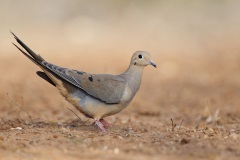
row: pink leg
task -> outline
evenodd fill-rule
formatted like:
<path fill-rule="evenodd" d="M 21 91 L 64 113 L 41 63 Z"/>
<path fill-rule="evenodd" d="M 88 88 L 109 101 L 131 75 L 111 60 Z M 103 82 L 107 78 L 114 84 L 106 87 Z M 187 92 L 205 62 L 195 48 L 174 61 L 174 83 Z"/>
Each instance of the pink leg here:
<path fill-rule="evenodd" d="M 105 127 L 109 127 L 110 125 L 108 122 L 103 119 L 100 119 L 100 121 L 103 125 Z"/>
<path fill-rule="evenodd" d="M 107 131 L 104 127 L 104 126 L 99 120 L 95 120 L 95 124 L 100 128 L 103 133 L 107 133 Z"/>

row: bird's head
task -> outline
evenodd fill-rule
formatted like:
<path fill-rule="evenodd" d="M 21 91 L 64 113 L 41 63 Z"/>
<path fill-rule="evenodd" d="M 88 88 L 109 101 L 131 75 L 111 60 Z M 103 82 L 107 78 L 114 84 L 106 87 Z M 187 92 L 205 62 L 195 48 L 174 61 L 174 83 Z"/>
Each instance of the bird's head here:
<path fill-rule="evenodd" d="M 134 53 L 131 60 L 131 64 L 133 65 L 140 66 L 144 66 L 142 67 L 149 65 L 151 65 L 155 67 L 156 68 L 157 66 L 156 65 L 151 58 L 151 57 L 150 53 L 143 51 L 138 51 Z"/>

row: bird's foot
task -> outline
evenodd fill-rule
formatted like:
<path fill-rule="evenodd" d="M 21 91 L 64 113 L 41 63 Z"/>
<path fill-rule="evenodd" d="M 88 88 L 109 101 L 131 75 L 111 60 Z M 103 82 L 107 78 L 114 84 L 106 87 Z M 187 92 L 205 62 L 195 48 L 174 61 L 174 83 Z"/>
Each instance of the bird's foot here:
<path fill-rule="evenodd" d="M 105 127 L 109 127 L 110 125 L 108 122 L 103 119 L 100 119 L 100 121 L 103 125 Z"/>
<path fill-rule="evenodd" d="M 107 131 L 104 127 L 104 124 L 100 121 L 102 120 L 95 120 L 95 124 L 100 128 L 103 133 L 107 133 Z"/>

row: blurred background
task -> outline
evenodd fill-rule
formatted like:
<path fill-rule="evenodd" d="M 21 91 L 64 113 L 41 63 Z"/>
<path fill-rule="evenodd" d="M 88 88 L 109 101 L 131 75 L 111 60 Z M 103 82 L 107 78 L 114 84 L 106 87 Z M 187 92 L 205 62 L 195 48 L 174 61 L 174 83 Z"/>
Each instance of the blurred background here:
<path fill-rule="evenodd" d="M 144 50 L 150 52 L 158 68 L 147 67 L 143 77 L 143 84 L 135 102 L 141 108 L 150 103 L 156 111 L 165 107 L 167 114 L 172 106 L 172 112 L 183 112 L 193 108 L 197 109 L 206 106 L 206 101 L 210 101 L 217 108 L 222 108 L 228 111 L 238 110 L 239 100 L 240 76 L 238 75 L 240 68 L 240 45 L 240 2 L 236 0 L 204 0 L 200 1 L 186 0 L 146 0 L 107 0 L 103 1 L 91 0 L 60 0 L 56 1 L 50 0 L 24 0 L 20 1 L 12 0 L 0 0 L 0 6 L 0 42 L 1 82 L 2 98 L 8 92 L 16 97 L 24 97 L 26 102 L 32 105 L 35 101 L 27 99 L 32 92 L 45 93 L 44 88 L 48 89 L 49 85 L 37 77 L 34 73 L 38 68 L 20 54 L 10 42 L 16 42 L 8 30 L 10 29 L 32 49 L 50 62 L 63 66 L 93 73 L 104 73 L 119 74 L 127 68 L 132 54 L 138 50 Z M 39 94 L 45 98 L 48 108 L 58 106 L 46 95 Z M 36 102 L 42 109 L 42 101 L 36 98 Z M 50 88 L 49 93 L 55 95 L 56 91 Z M 59 95 L 59 101 L 64 104 Z M 223 97 L 226 101 L 222 102 Z"/>
<path fill-rule="evenodd" d="M 240 95 L 240 0 L 234 0 L 101 0 L 0 0 L 0 143 L 0 153 L 15 158 L 44 157 L 57 156 L 49 159 L 62 159 L 68 155 L 77 159 L 82 156 L 91 157 L 106 157 L 118 154 L 124 154 L 126 158 L 132 157 L 143 156 L 152 159 L 151 155 L 172 153 L 176 155 L 175 159 L 189 159 L 183 156 L 189 155 L 191 160 L 194 155 L 201 158 L 208 156 L 212 159 L 227 159 L 234 154 L 239 160 L 239 147 Z M 158 68 L 148 66 L 144 71 L 141 87 L 131 104 L 119 114 L 106 118 L 112 125 L 109 130 L 110 135 L 102 136 L 95 126 L 87 126 L 75 120 L 78 118 L 67 108 L 70 108 L 84 120 L 83 116 L 59 94 L 57 90 L 34 73 L 41 69 L 23 56 L 10 42 L 16 43 L 9 30 L 13 31 L 16 35 L 34 51 L 51 63 L 62 66 L 92 73 L 104 73 L 117 74 L 121 73 L 128 67 L 131 56 L 136 50 L 144 50 L 150 52 Z M 177 132 L 173 132 L 174 127 L 179 127 Z M 15 127 L 22 127 L 21 131 Z"/>
<path fill-rule="evenodd" d="M 92 0 L 60 0 L 56 1 L 50 0 L 38 0 L 34 1 L 28 0 L 19 1 L 13 0 L 0 0 L 0 15 L 1 23 L 0 27 L 1 35 L 0 40 L 1 50 L 0 54 L 7 54 L 5 53 L 14 50 L 10 42 L 13 38 L 9 33 L 9 28 L 41 53 L 48 54 L 60 54 L 65 53 L 71 54 L 76 52 L 77 54 L 96 53 L 104 52 L 122 54 L 129 54 L 137 50 L 146 50 L 156 55 L 161 54 L 180 54 L 184 53 L 195 54 L 210 54 L 218 52 L 225 52 L 230 53 L 237 52 L 239 40 L 240 27 L 240 2 L 236 0 L 226 1 L 228 0 L 205 0 L 201 1 L 185 0 L 151 0 L 147 1 L 141 0 L 117 0 L 113 1 L 109 0 L 102 1 Z"/>

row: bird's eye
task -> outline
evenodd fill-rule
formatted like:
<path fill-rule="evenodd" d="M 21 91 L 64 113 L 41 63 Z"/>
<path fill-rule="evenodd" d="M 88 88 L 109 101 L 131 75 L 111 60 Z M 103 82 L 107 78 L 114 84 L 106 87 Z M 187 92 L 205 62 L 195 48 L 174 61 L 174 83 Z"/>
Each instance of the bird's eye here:
<path fill-rule="evenodd" d="M 141 59 L 142 57 L 141 53 L 140 55 L 139 53 L 138 58 Z"/>

